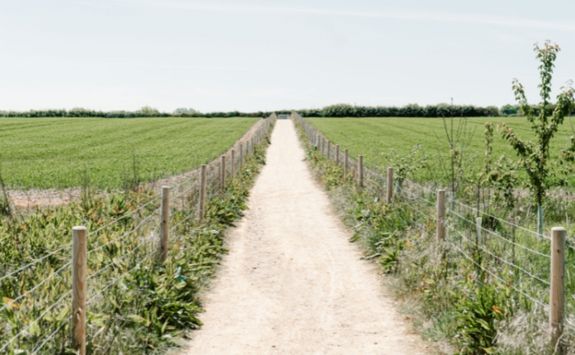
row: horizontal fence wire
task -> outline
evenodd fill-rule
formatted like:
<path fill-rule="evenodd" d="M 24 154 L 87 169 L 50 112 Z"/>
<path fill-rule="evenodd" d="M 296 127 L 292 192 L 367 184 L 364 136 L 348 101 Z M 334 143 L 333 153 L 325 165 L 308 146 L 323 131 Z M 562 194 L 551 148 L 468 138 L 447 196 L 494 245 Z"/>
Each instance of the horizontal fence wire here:
<path fill-rule="evenodd" d="M 49 258 L 50 257 L 60 253 L 66 250 L 70 250 L 72 243 L 67 243 L 67 244 L 51 252 L 26 264 L 21 266 L 17 269 L 6 274 L 0 277 L 0 282 L 6 279 L 14 276 L 33 267 L 39 263 Z"/>
<path fill-rule="evenodd" d="M 532 272 L 503 258 L 496 255 L 479 243 L 476 247 L 493 258 L 509 266 L 522 273 L 539 282 L 545 286 L 550 287 L 550 282 L 546 280 L 541 279 L 540 277 L 536 275 Z M 451 229 L 464 240 L 469 243 L 477 243 L 471 240 L 458 230 L 454 228 Z"/>
<path fill-rule="evenodd" d="M 98 278 L 101 275 L 106 271 L 110 269 L 114 266 L 118 266 L 119 261 L 123 260 L 129 256 L 133 256 L 135 252 L 144 247 L 148 246 L 149 243 L 148 243 L 144 242 L 139 242 L 138 245 L 131 249 L 130 252 L 118 257 L 116 257 L 109 263 L 106 266 L 102 267 L 95 272 L 91 273 L 87 278 L 88 281 Z"/>
<path fill-rule="evenodd" d="M 94 236 L 98 235 L 101 232 L 122 220 L 133 216 L 146 208 L 155 204 L 159 204 L 159 202 L 155 196 L 147 202 L 139 206 L 135 209 L 127 212 L 109 222 L 102 226 L 90 232 L 91 235 Z"/>
<path fill-rule="evenodd" d="M 497 217 L 484 211 L 479 210 L 475 207 L 470 206 L 463 203 L 459 201 L 454 199 L 453 202 L 459 206 L 464 208 L 475 213 L 479 213 L 480 215 L 487 216 L 507 225 L 518 229 L 528 233 L 538 238 L 545 240 L 550 241 L 550 239 L 544 235 L 541 235 L 535 231 L 529 229 L 512 222 L 511 222 L 506 219 Z"/>
<path fill-rule="evenodd" d="M 495 237 L 507 243 L 511 244 L 520 248 L 532 254 L 548 259 L 550 259 L 550 254 L 545 254 L 521 244 L 515 242 L 493 231 L 482 226 L 477 226 L 477 223 L 448 208 L 447 213 L 458 218 L 458 220 L 462 221 L 472 226 L 477 227 L 484 231 L 490 235 Z"/>
<path fill-rule="evenodd" d="M 92 305 L 95 299 L 103 297 L 106 291 L 113 286 L 126 277 L 131 271 L 128 270 L 113 278 L 107 283 L 103 286 L 97 289 L 95 289 L 96 293 L 90 296 L 87 301 L 87 305 Z M 104 274 L 104 272 L 117 265 L 119 260 L 123 260 L 129 256 L 133 256 L 135 252 L 149 245 L 146 243 L 141 243 L 129 252 L 111 262 L 107 265 L 88 277 L 87 281 L 95 279 Z M 153 248 L 149 248 L 151 249 L 144 253 L 144 256 L 149 257 L 157 251 Z"/>
<path fill-rule="evenodd" d="M 102 226 L 90 232 L 92 236 L 98 235 L 99 233 L 117 223 L 122 220 L 132 216 L 155 203 L 157 203 L 156 199 L 152 198 L 151 200 L 141 205 L 134 210 L 129 211 L 114 219 L 108 222 Z M 22 266 L 17 269 L 6 274 L 0 277 L 0 282 L 7 278 L 15 275 L 50 257 L 55 255 L 65 250 L 69 250 L 72 244 L 71 242 L 53 251 Z"/>
<path fill-rule="evenodd" d="M 32 353 L 33 354 L 38 354 L 41 349 L 51 341 L 53 341 L 56 336 L 66 327 L 68 322 L 61 322 L 63 323 L 59 326 L 52 332 L 47 336 L 37 343 L 37 345 L 33 348 Z"/>
<path fill-rule="evenodd" d="M 481 264 L 477 263 L 474 259 L 459 247 L 451 242 L 450 244 L 451 248 L 455 250 L 461 255 L 477 267 L 497 280 L 502 283 L 505 284 L 516 292 L 522 295 L 528 299 L 535 304 L 543 308 L 547 306 L 539 300 L 530 295 L 505 281 L 505 280 L 496 274 L 485 268 Z"/>
<path fill-rule="evenodd" d="M 111 244 L 114 243 L 125 240 L 127 237 L 132 235 L 148 222 L 155 218 L 159 218 L 159 208 L 154 213 L 146 217 L 137 223 L 138 224 L 128 231 L 124 232 L 120 236 L 110 240 L 90 250 L 88 250 L 88 254 L 90 254 L 101 250 Z"/>
<path fill-rule="evenodd" d="M 197 218 L 197 214 L 195 213 L 191 213 L 189 214 L 181 220 L 177 222 L 177 223 L 170 226 L 170 232 L 175 231 L 177 228 L 182 226 L 188 222 L 192 219 Z"/>
<path fill-rule="evenodd" d="M 53 303 L 42 312 L 38 317 L 31 321 L 21 330 L 14 336 L 7 341 L 0 349 L 0 353 L 5 352 L 10 345 L 17 339 L 24 335 L 35 325 L 49 313 L 57 306 L 61 304 L 64 299 L 72 294 L 72 289 L 63 294 Z"/>
<path fill-rule="evenodd" d="M 53 279 L 53 278 L 57 276 L 66 269 L 71 266 L 72 261 L 68 261 L 61 266 L 55 271 L 45 278 L 36 284 L 30 289 L 10 301 L 10 303 L 18 303 L 19 301 L 32 294 L 42 286 Z M 0 309 L 1 310 L 7 309 L 9 307 L 9 303 L 5 303 Z"/>

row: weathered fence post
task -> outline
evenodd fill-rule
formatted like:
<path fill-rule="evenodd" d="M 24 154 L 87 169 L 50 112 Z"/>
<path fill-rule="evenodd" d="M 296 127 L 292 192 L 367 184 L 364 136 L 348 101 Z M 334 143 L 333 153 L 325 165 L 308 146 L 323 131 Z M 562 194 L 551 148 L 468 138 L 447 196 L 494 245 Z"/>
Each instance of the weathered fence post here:
<path fill-rule="evenodd" d="M 340 161 L 340 146 L 338 145 L 336 145 L 336 165 L 340 166 L 339 165 Z"/>
<path fill-rule="evenodd" d="M 331 158 L 331 143 L 328 139 L 327 144 L 327 157 L 329 161 Z"/>
<path fill-rule="evenodd" d="M 551 263 L 550 278 L 551 282 L 550 289 L 550 309 L 549 320 L 551 331 L 551 345 L 560 351 L 557 352 L 561 353 L 561 345 L 556 343 L 559 341 L 563 331 L 565 300 L 564 279 L 565 265 L 565 250 L 566 230 L 561 227 L 552 227 L 551 244 Z"/>
<path fill-rule="evenodd" d="M 386 203 L 390 204 L 392 202 L 393 198 L 393 188 L 394 182 L 393 171 L 393 167 L 388 167 L 387 170 L 387 174 L 386 178 L 387 178 L 386 184 L 387 182 L 386 191 Z"/>
<path fill-rule="evenodd" d="M 364 169 L 363 165 L 364 165 L 363 159 L 363 155 L 360 155 L 358 161 L 358 185 L 359 187 L 363 187 L 364 185 Z"/>
<path fill-rule="evenodd" d="M 72 231 L 73 239 L 72 282 L 72 328 L 73 347 L 82 355 L 86 355 L 86 313 L 87 285 L 86 281 L 87 273 L 87 228 L 83 226 L 75 226 Z"/>
<path fill-rule="evenodd" d="M 243 142 L 240 142 L 239 145 L 239 167 L 241 168 L 243 164 L 244 153 L 243 150 Z"/>
<path fill-rule="evenodd" d="M 166 261 L 168 253 L 169 224 L 170 212 L 170 201 L 169 197 L 170 187 L 168 186 L 162 186 L 161 191 L 161 205 L 160 228 L 160 260 L 163 264 Z"/>
<path fill-rule="evenodd" d="M 225 189 L 226 168 L 226 159 L 225 155 L 222 155 L 221 158 L 221 162 L 220 167 L 221 171 L 220 180 L 221 190 L 224 191 Z"/>
<path fill-rule="evenodd" d="M 344 175 L 348 176 L 347 175 L 349 170 L 349 154 L 348 149 L 345 149 L 344 156 Z"/>
<path fill-rule="evenodd" d="M 232 177 L 235 176 L 235 149 L 232 149 L 231 152 L 231 175 Z"/>
<path fill-rule="evenodd" d="M 437 215 L 436 228 L 436 237 L 437 241 L 442 242 L 445 238 L 446 227 L 445 220 L 446 207 L 445 202 L 445 190 L 442 189 L 437 191 L 436 196 L 437 201 L 436 202 L 436 211 Z"/>
<path fill-rule="evenodd" d="M 205 213 L 206 191 L 206 166 L 205 164 L 201 166 L 200 183 L 199 209 L 199 218 L 201 221 L 204 217 Z"/>
<path fill-rule="evenodd" d="M 316 138 L 315 145 L 316 150 L 319 150 L 320 146 L 320 135 L 318 134 L 316 134 Z"/>

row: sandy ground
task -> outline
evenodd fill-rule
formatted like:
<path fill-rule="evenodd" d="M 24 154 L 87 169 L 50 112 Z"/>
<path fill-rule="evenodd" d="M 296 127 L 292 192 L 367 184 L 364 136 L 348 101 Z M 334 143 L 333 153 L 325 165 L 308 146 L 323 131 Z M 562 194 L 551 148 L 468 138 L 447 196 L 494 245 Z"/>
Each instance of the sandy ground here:
<path fill-rule="evenodd" d="M 206 312 L 200 316 L 205 326 L 191 334 L 192 339 L 184 348 L 184 354 L 324 354 L 425 354 L 433 351 L 416 335 L 410 331 L 406 321 L 396 310 L 396 306 L 383 287 L 373 265 L 360 259 L 361 255 L 356 246 L 349 243 L 350 234 L 336 217 L 326 194 L 314 180 L 304 160 L 304 152 L 298 142 L 293 122 L 279 119 L 272 136 L 272 144 L 268 151 L 267 162 L 252 191 L 246 216 L 229 234 L 229 252 L 211 289 L 205 296 Z"/>

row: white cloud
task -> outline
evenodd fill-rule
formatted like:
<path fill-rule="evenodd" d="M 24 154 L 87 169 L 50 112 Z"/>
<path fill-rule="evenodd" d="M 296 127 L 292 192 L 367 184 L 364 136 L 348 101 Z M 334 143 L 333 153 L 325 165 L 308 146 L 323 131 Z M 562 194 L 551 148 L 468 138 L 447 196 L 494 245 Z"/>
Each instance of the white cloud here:
<path fill-rule="evenodd" d="M 141 6 L 143 4 L 160 8 L 175 8 L 180 10 L 222 12 L 237 12 L 253 14 L 271 14 L 350 17 L 413 21 L 424 21 L 442 23 L 452 23 L 494 26 L 540 30 L 551 30 L 565 32 L 575 32 L 575 24 L 563 22 L 539 20 L 519 17 L 443 12 L 423 12 L 413 11 L 407 12 L 389 11 L 371 11 L 337 10 L 325 8 L 299 7 L 260 6 L 247 3 L 236 3 L 192 2 L 175 0 L 169 1 L 115 0 L 126 5 Z"/>

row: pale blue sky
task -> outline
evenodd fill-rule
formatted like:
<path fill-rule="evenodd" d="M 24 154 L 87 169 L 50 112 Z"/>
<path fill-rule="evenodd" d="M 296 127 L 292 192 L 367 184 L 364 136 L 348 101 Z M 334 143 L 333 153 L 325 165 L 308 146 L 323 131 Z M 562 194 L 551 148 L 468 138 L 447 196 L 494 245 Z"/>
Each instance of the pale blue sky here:
<path fill-rule="evenodd" d="M 24 109 L 84 107 L 106 110 L 121 109 L 134 110 L 146 104 L 169 112 L 178 107 L 192 107 L 202 111 L 237 110 L 245 111 L 319 107 L 339 102 L 372 105 L 430 104 L 449 101 L 451 96 L 459 104 L 499 105 L 513 101 L 510 82 L 515 76 L 526 84 L 532 101 L 536 100 L 537 66 L 532 50 L 533 43 L 550 39 L 562 46 L 554 83 L 557 88 L 575 76 L 575 1 L 492 1 L 415 1 L 259 0 L 213 1 L 167 0 L 0 0 L 0 109 Z"/>

